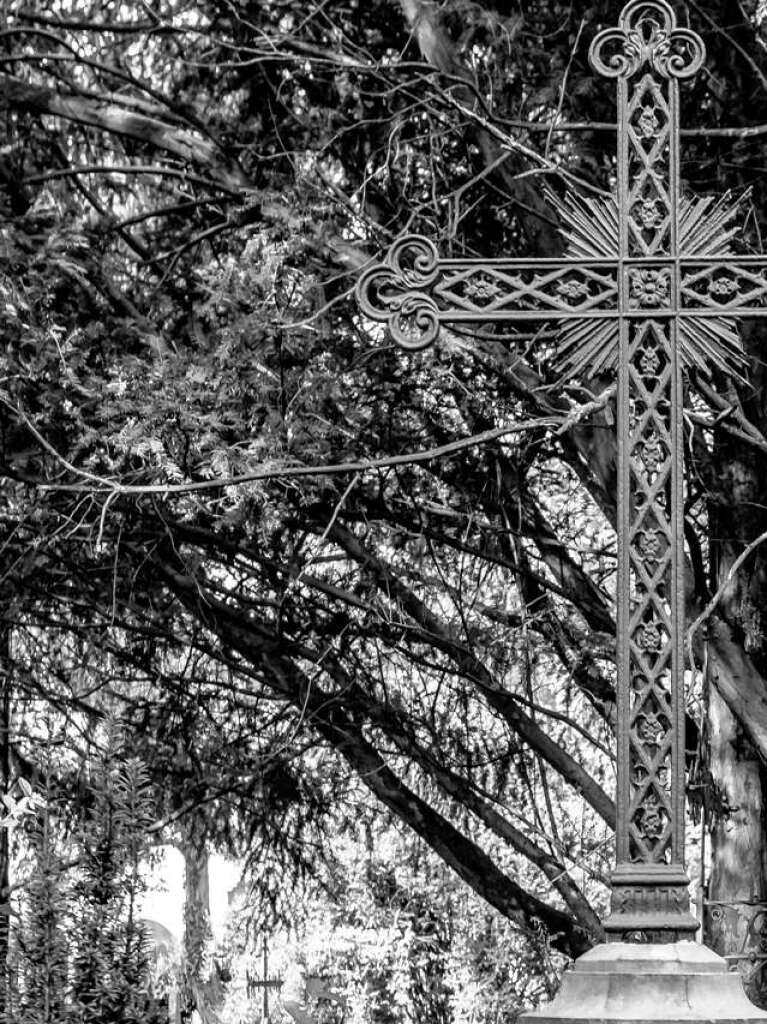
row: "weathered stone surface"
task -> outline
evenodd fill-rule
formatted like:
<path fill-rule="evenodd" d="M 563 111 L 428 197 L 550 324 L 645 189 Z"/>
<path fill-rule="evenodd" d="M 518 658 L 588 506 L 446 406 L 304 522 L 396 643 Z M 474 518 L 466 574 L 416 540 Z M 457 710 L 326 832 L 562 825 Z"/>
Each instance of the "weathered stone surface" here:
<path fill-rule="evenodd" d="M 522 1024 L 642 1024 L 689 1024 L 693 1022 L 725 1024 L 748 1024 L 767 1021 L 767 1013 L 756 1008 L 745 996 L 739 975 L 728 971 L 725 960 L 705 947 L 689 941 L 659 944 L 607 943 L 596 947 L 577 960 L 571 969 L 565 973 L 559 993 L 550 1004 L 520 1017 Z"/>

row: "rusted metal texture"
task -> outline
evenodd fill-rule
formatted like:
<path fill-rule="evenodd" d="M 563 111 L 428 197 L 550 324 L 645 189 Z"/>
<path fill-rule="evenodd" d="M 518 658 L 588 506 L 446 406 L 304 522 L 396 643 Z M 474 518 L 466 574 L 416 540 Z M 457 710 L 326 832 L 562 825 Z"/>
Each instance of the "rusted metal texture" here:
<path fill-rule="evenodd" d="M 364 315 L 387 325 L 392 338 L 405 349 L 419 350 L 435 342 L 442 326 L 504 322 L 512 324 L 554 322 L 558 328 L 556 365 L 563 380 L 610 372 L 617 374 L 618 501 L 617 672 L 618 705 L 617 866 L 612 879 L 612 912 L 604 924 L 608 933 L 670 941 L 695 931 L 699 924 L 689 913 L 688 881 L 684 868 L 684 733 L 683 380 L 689 367 L 741 375 L 745 366 L 737 321 L 744 317 L 767 317 L 767 256 L 738 254 L 733 247 L 739 210 L 732 198 L 683 196 L 679 173 L 679 86 L 698 72 L 706 59 L 703 42 L 695 32 L 679 26 L 673 9 L 663 0 L 633 0 L 622 10 L 618 26 L 598 33 L 588 55 L 596 73 L 616 80 L 618 115 L 616 197 L 607 200 L 570 194 L 555 200 L 566 244 L 562 259 L 443 260 L 429 239 L 407 235 L 394 244 L 383 261 L 363 273 L 356 292 Z"/>

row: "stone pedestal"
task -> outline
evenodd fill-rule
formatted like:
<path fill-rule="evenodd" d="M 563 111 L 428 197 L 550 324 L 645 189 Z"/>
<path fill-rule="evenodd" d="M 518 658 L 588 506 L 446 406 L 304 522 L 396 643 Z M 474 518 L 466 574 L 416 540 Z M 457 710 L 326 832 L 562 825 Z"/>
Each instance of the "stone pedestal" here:
<path fill-rule="evenodd" d="M 709 1022 L 720 1024 L 748 1024 L 767 1021 L 767 1012 L 757 1009 L 745 996 L 739 974 L 729 972 L 725 961 L 706 947 L 689 941 L 664 944 L 606 943 L 596 947 L 578 959 L 570 970 L 565 973 L 559 993 L 550 1004 L 520 1017 L 521 1024 L 648 1024 L 685 1024 Z"/>

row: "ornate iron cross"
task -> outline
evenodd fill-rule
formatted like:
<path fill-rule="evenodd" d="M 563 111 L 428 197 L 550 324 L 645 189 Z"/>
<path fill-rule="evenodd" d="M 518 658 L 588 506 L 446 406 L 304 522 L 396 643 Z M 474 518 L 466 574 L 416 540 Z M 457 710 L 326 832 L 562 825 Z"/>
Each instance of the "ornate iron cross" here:
<path fill-rule="evenodd" d="M 699 924 L 689 913 L 688 879 L 684 866 L 684 541 L 683 385 L 688 367 L 739 375 L 745 363 L 736 324 L 741 317 L 767 317 L 767 257 L 738 255 L 733 248 L 738 207 L 727 195 L 719 199 L 683 195 L 679 173 L 679 81 L 695 76 L 706 56 L 699 35 L 680 26 L 666 0 L 632 0 L 622 11 L 618 27 L 598 33 L 588 54 L 594 71 L 618 82 L 617 197 L 606 200 L 568 195 L 556 202 L 567 247 L 563 259 L 442 260 L 428 238 L 405 236 L 393 245 L 384 262 L 366 270 L 358 285 L 359 306 L 368 318 L 386 323 L 396 343 L 413 351 L 434 343 L 443 324 L 554 321 L 559 325 L 558 367 L 563 377 L 617 373 L 618 520 L 617 623 L 618 766 L 617 865 L 612 877 L 612 904 L 605 931 L 624 938 L 635 932 L 670 942 L 696 930 Z"/>

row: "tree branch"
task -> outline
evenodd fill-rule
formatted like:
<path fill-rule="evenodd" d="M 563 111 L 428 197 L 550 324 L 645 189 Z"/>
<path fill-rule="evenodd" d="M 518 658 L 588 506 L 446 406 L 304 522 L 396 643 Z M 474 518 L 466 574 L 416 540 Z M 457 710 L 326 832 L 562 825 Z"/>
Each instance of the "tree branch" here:
<path fill-rule="evenodd" d="M 397 601 L 407 614 L 413 618 L 425 632 L 422 641 L 429 643 L 449 656 L 464 676 L 478 688 L 490 706 L 500 714 L 510 727 L 519 735 L 576 789 L 600 816 L 613 828 L 615 823 L 615 804 L 583 767 L 544 732 L 531 716 L 524 711 L 512 693 L 500 687 L 483 664 L 458 638 L 454 637 L 444 625 L 381 559 L 366 549 L 355 535 L 337 522 L 329 533 L 329 538 L 337 543 L 361 566 L 369 572 L 380 590 L 390 599 Z"/>
<path fill-rule="evenodd" d="M 154 567 L 183 604 L 225 643 L 261 670 L 265 683 L 299 709 L 307 722 L 336 750 L 373 794 L 415 832 L 468 884 L 502 914 L 528 930 L 539 920 L 550 932 L 552 944 L 573 956 L 591 947 L 592 943 L 568 915 L 550 906 L 529 893 L 501 871 L 487 854 L 399 779 L 363 735 L 360 727 L 343 709 L 341 696 L 325 691 L 282 653 L 280 642 L 263 644 L 256 641 L 252 629 L 235 626 L 228 608 L 202 591 L 198 582 L 159 559 L 153 559 Z"/>
<path fill-rule="evenodd" d="M 35 85 L 0 72 L 0 109 L 4 106 L 36 113 L 58 116 L 77 123 L 95 127 L 109 133 L 128 136 L 171 153 L 187 162 L 200 164 L 214 168 L 227 188 L 241 188 L 245 183 L 242 173 L 223 159 L 223 155 L 211 141 L 187 130 L 167 125 L 162 121 L 129 111 L 113 103 L 106 104 L 72 94 L 64 95 L 44 86 Z"/>

